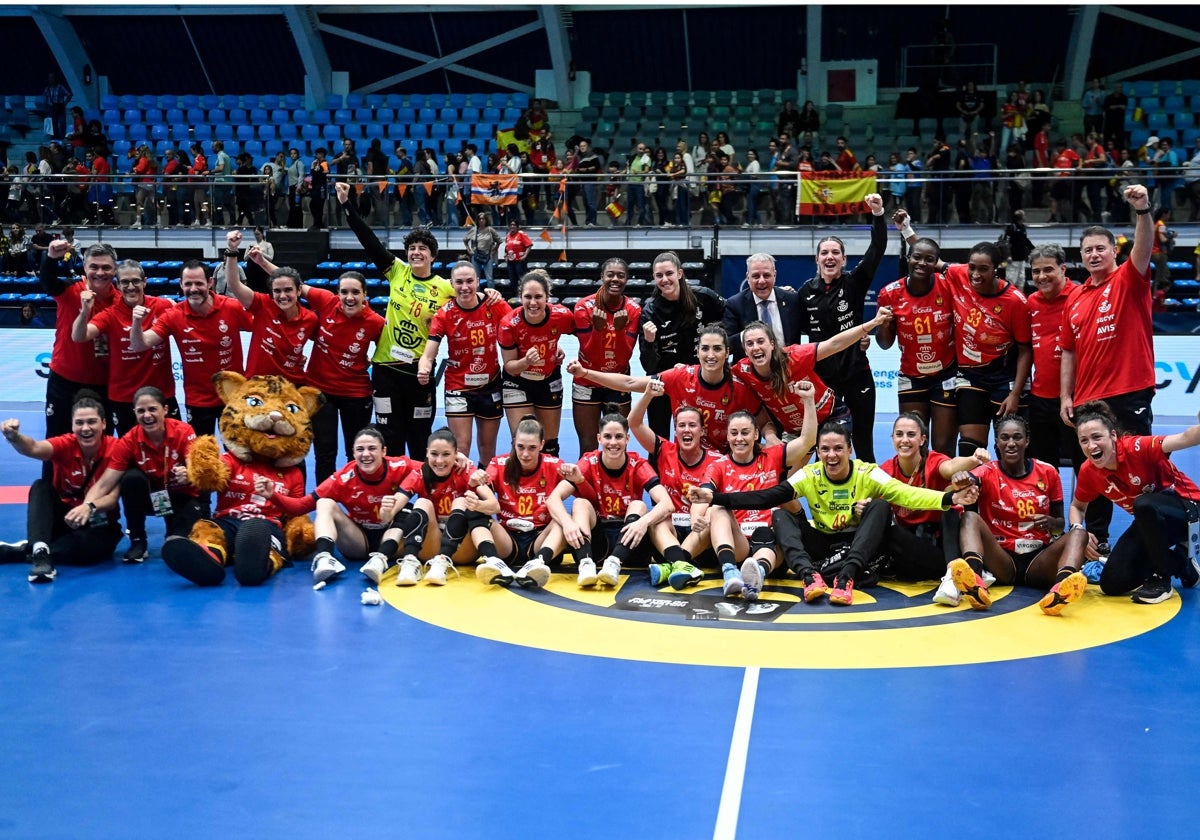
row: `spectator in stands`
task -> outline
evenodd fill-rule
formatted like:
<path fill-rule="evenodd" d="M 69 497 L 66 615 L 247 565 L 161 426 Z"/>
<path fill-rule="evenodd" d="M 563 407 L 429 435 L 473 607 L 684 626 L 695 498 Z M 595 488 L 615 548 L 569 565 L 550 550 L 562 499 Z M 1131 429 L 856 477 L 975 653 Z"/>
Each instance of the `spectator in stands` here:
<path fill-rule="evenodd" d="M 305 169 L 298 149 L 293 147 L 288 150 L 288 160 L 286 169 L 287 177 L 288 212 L 286 226 L 290 229 L 299 229 L 304 227 L 303 220 L 304 213 L 302 200 L 305 181 Z"/>
<path fill-rule="evenodd" d="M 207 178 L 209 174 L 208 165 L 201 143 L 197 142 L 190 147 L 193 157 L 191 165 L 188 169 L 192 186 L 191 227 L 198 227 L 211 221 L 212 216 L 209 204 Z"/>
<path fill-rule="evenodd" d="M 1022 145 L 1027 132 L 1025 120 L 1025 108 L 1018 100 L 1017 92 L 1011 92 L 1001 109 L 1001 147 L 1007 149 L 1012 141 Z"/>
<path fill-rule="evenodd" d="M 1100 134 L 1090 133 L 1087 138 L 1081 165 L 1085 178 L 1083 186 L 1088 195 L 1089 221 L 1094 224 L 1099 224 L 1102 220 L 1101 214 L 1102 208 L 1101 197 L 1105 181 L 1105 170 L 1110 167 L 1111 163 L 1101 141 Z"/>
<path fill-rule="evenodd" d="M 1189 221 L 1194 222 L 1200 220 L 1200 135 L 1195 140 L 1195 147 L 1191 158 L 1182 164 L 1185 168 L 1183 178 L 1187 199 L 1192 207 Z"/>
<path fill-rule="evenodd" d="M 731 163 L 735 161 L 736 155 L 736 151 L 725 131 L 718 132 L 714 141 L 719 151 L 723 152 L 729 156 Z"/>
<path fill-rule="evenodd" d="M 970 217 L 975 223 L 992 224 L 995 218 L 995 211 L 993 185 L 993 174 L 998 165 L 992 153 L 992 146 L 995 141 L 994 132 L 988 132 L 988 136 L 981 140 L 978 132 L 974 132 L 968 145 L 970 152 L 969 164 L 974 177 L 970 183 Z"/>
<path fill-rule="evenodd" d="M 74 157 L 82 162 L 86 148 L 86 136 L 87 124 L 83 110 L 80 106 L 72 106 L 70 110 L 71 130 L 67 137 L 70 142 Z"/>
<path fill-rule="evenodd" d="M 1119 82 L 1114 85 L 1114 90 L 1105 97 L 1104 104 L 1104 127 L 1103 132 L 1105 137 L 1114 140 L 1119 147 L 1126 143 L 1125 124 L 1125 116 L 1128 103 L 1128 97 L 1123 91 L 1123 84 Z"/>
<path fill-rule="evenodd" d="M 144 225 L 153 227 L 157 225 L 157 208 L 155 182 L 158 169 L 157 162 L 146 143 L 129 151 L 129 157 L 135 159 L 131 169 L 135 184 L 134 221 L 131 227 L 139 230 Z"/>
<path fill-rule="evenodd" d="M 861 167 L 854 153 L 849 149 L 847 139 L 843 136 L 836 137 L 835 146 L 837 154 L 834 160 L 837 169 L 842 172 L 848 173 L 861 171 Z"/>
<path fill-rule="evenodd" d="M 1006 225 L 1001 238 L 1008 248 L 1005 280 L 1023 292 L 1027 289 L 1026 276 L 1029 256 L 1035 247 L 1028 237 L 1025 221 L 1025 212 L 1018 208 L 1012 212 L 1011 221 Z"/>
<path fill-rule="evenodd" d="M 1078 154 L 1069 148 L 1066 140 L 1060 139 L 1056 143 L 1056 151 L 1053 167 L 1056 171 L 1051 187 L 1050 212 L 1049 222 L 1074 223 L 1075 212 L 1072 202 L 1075 185 L 1074 173 L 1080 168 L 1081 160 Z"/>
<path fill-rule="evenodd" d="M 1154 281 L 1153 285 L 1156 292 L 1164 292 L 1170 288 L 1172 283 L 1168 264 L 1171 252 L 1174 247 L 1175 234 L 1168 226 L 1170 221 L 1171 209 L 1168 205 L 1157 207 L 1153 214 L 1154 226 L 1154 235 L 1151 256 L 1151 261 L 1155 267 Z"/>
<path fill-rule="evenodd" d="M 1168 208 L 1172 207 L 1175 191 L 1183 189 L 1183 179 L 1177 174 L 1180 164 L 1179 157 L 1173 148 L 1173 141 L 1171 137 L 1165 135 L 1159 142 L 1157 150 L 1152 151 L 1151 163 L 1155 173 L 1155 184 L 1154 203 Z"/>
<path fill-rule="evenodd" d="M 785 131 L 780 127 L 777 133 L 781 134 L 785 133 L 792 137 L 796 137 L 800 132 L 808 132 L 814 134 L 820 131 L 820 117 L 812 100 L 807 100 L 801 108 L 796 131 Z"/>
<path fill-rule="evenodd" d="M 720 225 L 735 225 L 734 207 L 737 197 L 740 193 L 735 180 L 738 174 L 737 170 L 733 167 L 730 156 L 723 151 L 718 154 L 716 171 L 715 186 L 719 196 L 717 211 Z"/>
<path fill-rule="evenodd" d="M 549 131 L 548 115 L 543 102 L 541 99 L 533 99 L 524 115 L 529 130 L 535 132 Z"/>
<path fill-rule="evenodd" d="M 43 104 L 48 116 L 51 120 L 54 138 L 64 138 L 66 134 L 66 107 L 72 96 L 71 90 L 59 81 L 56 74 L 52 72 L 48 74 L 47 84 L 43 91 Z"/>
<path fill-rule="evenodd" d="M 651 161 L 646 144 L 639 142 L 628 164 L 628 189 L 629 203 L 626 224 L 630 226 L 641 226 L 652 224 L 646 194 L 646 180 L 651 168 Z"/>
<path fill-rule="evenodd" d="M 400 212 L 400 224 L 405 227 L 411 227 L 413 223 L 413 212 L 416 206 L 413 177 L 415 170 L 413 162 L 408 156 L 407 150 L 404 145 L 397 143 L 394 148 L 395 158 L 392 168 L 392 172 L 396 177 L 393 193 Z"/>
<path fill-rule="evenodd" d="M 163 194 L 168 213 L 168 224 L 172 226 L 179 226 L 183 217 L 183 192 L 185 188 L 181 186 L 186 180 L 185 169 L 179 159 L 178 150 L 169 147 L 165 152 L 165 160 L 162 168 Z"/>
<path fill-rule="evenodd" d="M 216 226 L 227 226 L 233 217 L 233 188 L 234 162 L 225 150 L 223 141 L 216 140 L 212 142 L 213 159 L 209 173 L 212 177 L 213 183 L 212 194 L 214 203 L 210 209 L 210 223 Z"/>
<path fill-rule="evenodd" d="M 796 108 L 792 100 L 785 101 L 782 109 L 779 113 L 776 121 L 778 133 L 787 133 L 793 136 L 797 135 L 801 131 L 800 124 L 800 113 Z M 806 104 L 806 108 L 811 105 L 811 100 Z"/>
<path fill-rule="evenodd" d="M 690 172 L 686 164 L 682 153 L 677 151 L 674 155 L 669 169 L 672 197 L 674 204 L 674 225 L 687 228 L 690 224 L 690 211 L 691 188 L 689 176 Z"/>
<path fill-rule="evenodd" d="M 519 227 L 519 221 L 510 221 L 504 244 L 504 250 L 508 276 L 513 284 L 513 289 L 517 288 L 521 277 L 527 272 L 527 258 L 533 244 L 531 238 Z"/>
<path fill-rule="evenodd" d="M 1107 96 L 1102 86 L 1100 79 L 1092 79 L 1088 90 L 1084 92 L 1082 99 L 1082 106 L 1084 114 L 1083 130 L 1085 134 L 1091 134 L 1104 135 L 1105 110 Z"/>
<path fill-rule="evenodd" d="M 941 136 L 936 136 L 933 141 L 931 151 L 924 164 L 924 169 L 931 173 L 931 177 L 926 186 L 927 203 L 929 208 L 929 222 L 933 224 L 943 224 L 949 221 L 949 204 L 953 196 L 951 184 L 947 179 L 953 168 L 952 151 Z M 857 451 L 861 454 L 863 450 L 859 447 Z"/>
<path fill-rule="evenodd" d="M 13 275 L 24 273 L 29 265 L 29 241 L 23 225 L 19 223 L 13 223 L 10 228 L 8 239 L 8 249 L 4 256 L 4 274 Z"/>
<path fill-rule="evenodd" d="M 799 170 L 800 156 L 799 151 L 792 145 L 789 134 L 781 133 L 777 140 L 779 151 L 773 170 L 780 173 L 775 216 L 776 224 L 793 224 L 795 220 L 797 182 L 795 173 Z"/>
<path fill-rule="evenodd" d="M 980 117 L 984 103 L 983 98 L 979 95 L 974 81 L 967 81 L 962 87 L 955 102 L 955 108 L 959 115 L 961 123 L 961 137 L 968 137 L 972 135 L 976 119 Z"/>
<path fill-rule="evenodd" d="M 585 210 L 585 225 L 593 227 L 597 225 L 597 207 L 596 192 L 599 187 L 599 180 L 595 177 L 602 174 L 603 169 L 600 157 L 592 148 L 588 140 L 584 139 L 579 141 L 577 158 L 574 171 L 577 175 L 586 176 L 580 186 Z"/>
<path fill-rule="evenodd" d="M 54 237 L 46 229 L 46 225 L 39 222 L 29 240 L 28 255 L 28 271 L 35 274 Z"/>
<path fill-rule="evenodd" d="M 711 142 L 707 133 L 703 131 L 699 133 L 697 144 L 692 148 L 692 156 L 695 163 L 698 166 L 707 158 L 710 152 Z"/>
<path fill-rule="evenodd" d="M 742 174 L 749 181 L 746 196 L 746 215 L 743 227 L 760 226 L 758 204 L 763 184 L 761 177 L 761 167 L 757 151 L 752 148 L 746 150 L 747 158 L 747 164 Z"/>
<path fill-rule="evenodd" d="M 885 199 L 885 212 L 890 213 L 905 207 L 908 179 L 909 168 L 906 162 L 902 161 L 898 152 L 891 152 L 886 169 L 890 173 L 881 185 L 881 194 Z"/>
<path fill-rule="evenodd" d="M 30 327 L 42 327 L 46 326 L 34 304 L 30 303 L 24 303 L 21 307 L 19 315 L 19 325 Z"/>
<path fill-rule="evenodd" d="M 93 119 L 88 122 L 85 135 L 85 148 L 94 152 L 98 155 L 107 155 L 109 148 L 109 142 L 107 137 L 99 120 Z"/>
<path fill-rule="evenodd" d="M 1025 116 L 1025 120 L 1029 133 L 1037 133 L 1043 125 L 1049 126 L 1053 118 L 1043 90 L 1038 89 L 1033 91 Z"/>
<path fill-rule="evenodd" d="M 653 194 L 658 214 L 658 225 L 663 226 L 669 226 L 670 202 L 670 166 L 671 162 L 668 158 L 666 149 L 662 146 L 657 146 L 654 151 L 651 168 L 652 176 L 647 185 L 647 190 Z"/>
<path fill-rule="evenodd" d="M 480 279 L 480 287 L 493 280 L 493 268 L 500 248 L 504 243 L 504 238 L 491 225 L 491 214 L 485 210 L 477 213 L 475 225 L 471 226 L 463 239 L 464 244 L 468 249 Z"/>
<path fill-rule="evenodd" d="M 246 225 L 253 225 L 257 223 L 256 214 L 258 207 L 258 200 L 262 191 L 261 182 L 256 182 L 255 176 L 259 175 L 250 154 L 243 152 L 237 156 L 237 165 L 234 172 L 237 177 L 235 189 L 236 209 L 236 216 L 233 225 L 242 225 L 244 219 Z"/>
<path fill-rule="evenodd" d="M 330 169 L 326 157 L 329 151 L 324 147 L 320 147 L 315 150 L 315 157 L 309 168 L 309 183 L 311 225 L 309 230 L 316 231 L 325 228 L 325 205 L 328 194 L 329 175 Z"/>

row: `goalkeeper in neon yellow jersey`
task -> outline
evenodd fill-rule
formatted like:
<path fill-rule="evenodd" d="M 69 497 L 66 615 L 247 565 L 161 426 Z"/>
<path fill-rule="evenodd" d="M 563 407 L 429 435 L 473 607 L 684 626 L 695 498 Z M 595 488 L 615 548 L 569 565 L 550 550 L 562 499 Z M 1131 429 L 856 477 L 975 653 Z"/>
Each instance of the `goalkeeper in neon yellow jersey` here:
<path fill-rule="evenodd" d="M 979 492 L 973 484 L 944 492 L 910 486 L 889 476 L 878 465 L 853 459 L 850 434 L 840 422 L 828 421 L 820 429 L 817 440 L 817 461 L 802 468 L 776 487 L 741 493 L 719 493 L 705 487 L 692 489 L 690 498 L 693 503 L 710 502 L 728 509 L 765 508 L 776 506 L 797 498 L 805 500 L 811 519 L 777 509 L 771 521 L 787 567 L 804 580 L 804 599 L 811 604 L 828 594 L 831 604 L 851 605 L 855 579 L 881 551 L 892 514 L 891 503 L 915 510 L 944 510 L 953 505 L 973 505 Z M 833 586 L 827 586 L 821 572 L 833 573 Z M 765 567 L 764 576 L 774 570 Z"/>

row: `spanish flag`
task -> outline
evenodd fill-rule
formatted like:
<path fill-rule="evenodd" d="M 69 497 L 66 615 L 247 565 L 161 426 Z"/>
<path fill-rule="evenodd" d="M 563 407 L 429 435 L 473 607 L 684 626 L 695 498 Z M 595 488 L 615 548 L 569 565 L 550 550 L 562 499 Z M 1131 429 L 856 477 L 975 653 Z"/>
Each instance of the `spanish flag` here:
<path fill-rule="evenodd" d="M 471 179 L 471 187 L 470 191 L 472 203 L 479 205 L 513 205 L 517 203 L 518 187 L 518 176 L 514 174 L 472 174 Z"/>
<path fill-rule="evenodd" d="M 864 202 L 866 196 L 877 191 L 875 172 L 800 171 L 799 175 L 798 206 L 797 211 L 798 215 L 851 215 L 867 212 L 868 208 Z"/>

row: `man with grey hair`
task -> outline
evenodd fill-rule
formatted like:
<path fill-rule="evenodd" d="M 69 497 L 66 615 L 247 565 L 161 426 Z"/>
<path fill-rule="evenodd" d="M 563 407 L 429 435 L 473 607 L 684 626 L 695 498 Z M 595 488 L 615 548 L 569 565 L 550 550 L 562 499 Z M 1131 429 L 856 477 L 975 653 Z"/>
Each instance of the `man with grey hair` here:
<path fill-rule="evenodd" d="M 734 360 L 744 356 L 741 338 L 742 331 L 750 322 L 761 321 L 770 326 L 779 344 L 784 345 L 799 343 L 803 335 L 802 313 L 798 293 L 790 289 L 776 287 L 777 274 L 774 256 L 764 253 L 756 253 L 747 258 L 745 289 L 726 299 L 723 322 L 729 337 Z"/>

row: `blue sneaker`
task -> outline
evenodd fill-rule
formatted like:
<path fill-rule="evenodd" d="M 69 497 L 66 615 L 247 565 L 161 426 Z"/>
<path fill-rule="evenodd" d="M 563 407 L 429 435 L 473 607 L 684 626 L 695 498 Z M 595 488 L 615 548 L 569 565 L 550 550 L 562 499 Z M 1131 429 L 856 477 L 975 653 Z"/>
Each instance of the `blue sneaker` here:
<path fill-rule="evenodd" d="M 742 594 L 744 584 L 741 572 L 736 565 L 727 562 L 722 568 L 724 582 L 723 595 L 726 597 L 733 597 Z"/>
<path fill-rule="evenodd" d="M 659 586 L 667 582 L 672 570 L 672 565 L 666 563 L 650 564 L 648 571 L 650 584 L 653 586 Z"/>

